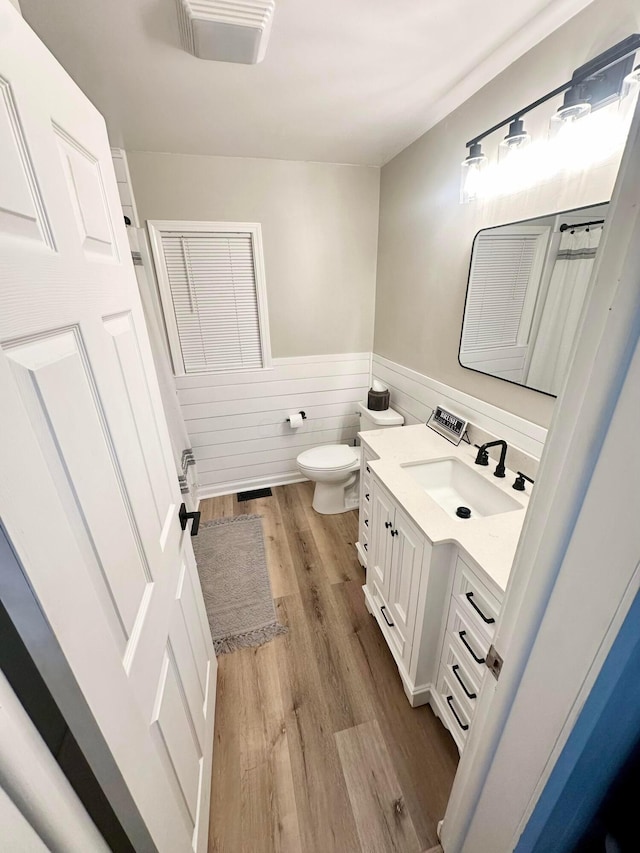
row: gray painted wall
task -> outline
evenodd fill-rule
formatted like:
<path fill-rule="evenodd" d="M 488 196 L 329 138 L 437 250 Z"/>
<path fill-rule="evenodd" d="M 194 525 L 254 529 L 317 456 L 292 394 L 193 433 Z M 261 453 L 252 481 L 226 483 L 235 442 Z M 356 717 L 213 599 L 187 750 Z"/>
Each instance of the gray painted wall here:
<path fill-rule="evenodd" d="M 372 349 L 377 247 L 380 169 L 368 167 L 260 159 L 230 158 L 127 151 L 136 204 L 141 221 L 159 219 L 261 222 L 262 226 L 272 351 L 274 357 L 364 352 Z"/>
<path fill-rule="evenodd" d="M 598 0 L 522 57 L 440 123 L 382 168 L 374 352 L 542 425 L 549 425 L 554 399 L 460 367 L 457 357 L 472 239 L 481 228 L 609 199 L 618 165 L 593 169 L 588 174 L 549 184 L 504 200 L 463 205 L 459 203 L 460 164 L 466 153 L 464 142 L 568 79 L 575 68 L 624 37 L 640 30 L 640 6 L 633 0 Z M 548 106 L 533 114 L 526 127 L 539 134 L 547 133 L 549 110 Z M 497 133 L 493 145 L 501 138 Z"/>

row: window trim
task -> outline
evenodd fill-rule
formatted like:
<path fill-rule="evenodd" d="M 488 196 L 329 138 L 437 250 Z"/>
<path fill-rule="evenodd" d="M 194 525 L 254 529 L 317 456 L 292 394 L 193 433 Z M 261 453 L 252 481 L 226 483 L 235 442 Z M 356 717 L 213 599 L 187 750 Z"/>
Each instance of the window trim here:
<path fill-rule="evenodd" d="M 147 225 L 159 289 L 163 317 L 167 335 L 174 376 L 183 376 L 255 372 L 256 368 L 242 368 L 236 371 L 222 370 L 210 370 L 187 373 L 185 370 L 174 307 L 162 244 L 162 235 L 182 231 L 221 233 L 235 232 L 249 234 L 252 242 L 259 328 L 261 341 L 262 367 L 257 370 L 272 369 L 272 360 L 270 343 L 265 270 L 261 227 L 261 223 L 170 220 L 148 220 Z"/>

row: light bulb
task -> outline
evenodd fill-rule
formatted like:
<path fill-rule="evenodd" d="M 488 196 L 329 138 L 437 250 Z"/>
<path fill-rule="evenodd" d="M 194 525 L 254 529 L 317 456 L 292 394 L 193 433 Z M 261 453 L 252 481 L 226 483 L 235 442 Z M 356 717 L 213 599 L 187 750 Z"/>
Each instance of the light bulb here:
<path fill-rule="evenodd" d="M 475 143 L 470 146 L 468 157 L 461 163 L 461 180 L 460 199 L 461 203 L 467 203 L 481 196 L 483 191 L 483 175 L 487 165 L 487 157 L 482 152 L 480 143 Z"/>
<path fill-rule="evenodd" d="M 621 94 L 621 98 L 623 99 L 628 95 L 635 95 L 640 87 L 640 65 L 638 65 L 623 79 L 623 86 Z"/>

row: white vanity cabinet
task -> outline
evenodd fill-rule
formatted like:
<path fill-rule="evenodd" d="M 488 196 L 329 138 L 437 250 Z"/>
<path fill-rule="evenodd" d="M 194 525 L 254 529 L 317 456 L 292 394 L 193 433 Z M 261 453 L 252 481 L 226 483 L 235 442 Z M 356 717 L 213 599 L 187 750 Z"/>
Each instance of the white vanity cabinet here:
<path fill-rule="evenodd" d="M 440 660 L 435 690 L 430 702 L 440 718 L 450 731 L 461 752 L 464 746 L 483 680 L 489 674 L 485 664 L 487 653 L 492 643 L 503 594 L 497 585 L 491 583 L 483 572 L 461 557 L 457 556 L 446 622 L 443 628 Z"/>
<path fill-rule="evenodd" d="M 359 516 L 359 538 L 356 546 L 359 560 L 362 566 L 366 568 L 371 550 L 371 535 L 372 481 L 372 475 L 369 462 L 377 457 L 363 444 L 361 454 L 360 483 Z"/>
<path fill-rule="evenodd" d="M 432 545 L 425 533 L 412 520 L 370 469 L 363 480 L 361 511 L 361 543 L 367 544 L 365 599 L 368 609 L 376 619 L 394 657 L 407 696 L 413 707 L 428 702 L 451 733 L 460 751 L 464 746 L 482 684 L 488 672 L 485 663 L 502 601 L 502 590 L 452 544 Z"/>
<path fill-rule="evenodd" d="M 451 550 L 445 545 L 435 553 L 427 537 L 409 518 L 375 476 L 371 473 L 369 497 L 369 529 L 367 569 L 364 591 L 367 607 L 377 621 L 395 659 L 407 697 L 412 705 L 424 704 L 428 700 L 438 663 L 438 644 L 448 583 Z"/>
<path fill-rule="evenodd" d="M 486 664 L 529 497 L 512 489 L 513 471 L 503 480 L 495 480 L 492 471 L 475 467 L 476 450 L 467 445 L 454 446 L 422 423 L 397 429 L 361 432 L 362 454 L 358 555 L 366 571 L 364 594 L 367 607 L 376 620 L 396 663 L 406 695 L 413 707 L 429 702 L 462 751 L 485 677 L 492 678 Z M 453 460 L 464 475 L 460 488 L 472 496 L 491 496 L 495 511 L 482 515 L 480 504 L 470 522 L 457 517 L 437 488 L 428 488 L 420 471 L 433 463 Z M 472 500 L 456 494 L 461 504 L 473 506 Z"/>

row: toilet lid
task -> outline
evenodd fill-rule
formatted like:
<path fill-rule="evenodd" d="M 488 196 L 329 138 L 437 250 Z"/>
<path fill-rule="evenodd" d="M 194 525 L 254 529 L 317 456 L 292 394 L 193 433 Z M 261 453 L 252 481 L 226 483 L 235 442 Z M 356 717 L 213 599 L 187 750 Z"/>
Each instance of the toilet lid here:
<path fill-rule="evenodd" d="M 325 445 L 312 448 L 301 453 L 298 457 L 298 463 L 310 469 L 325 470 L 337 470 L 350 467 L 360 460 L 357 453 L 357 449 L 346 445 Z"/>

